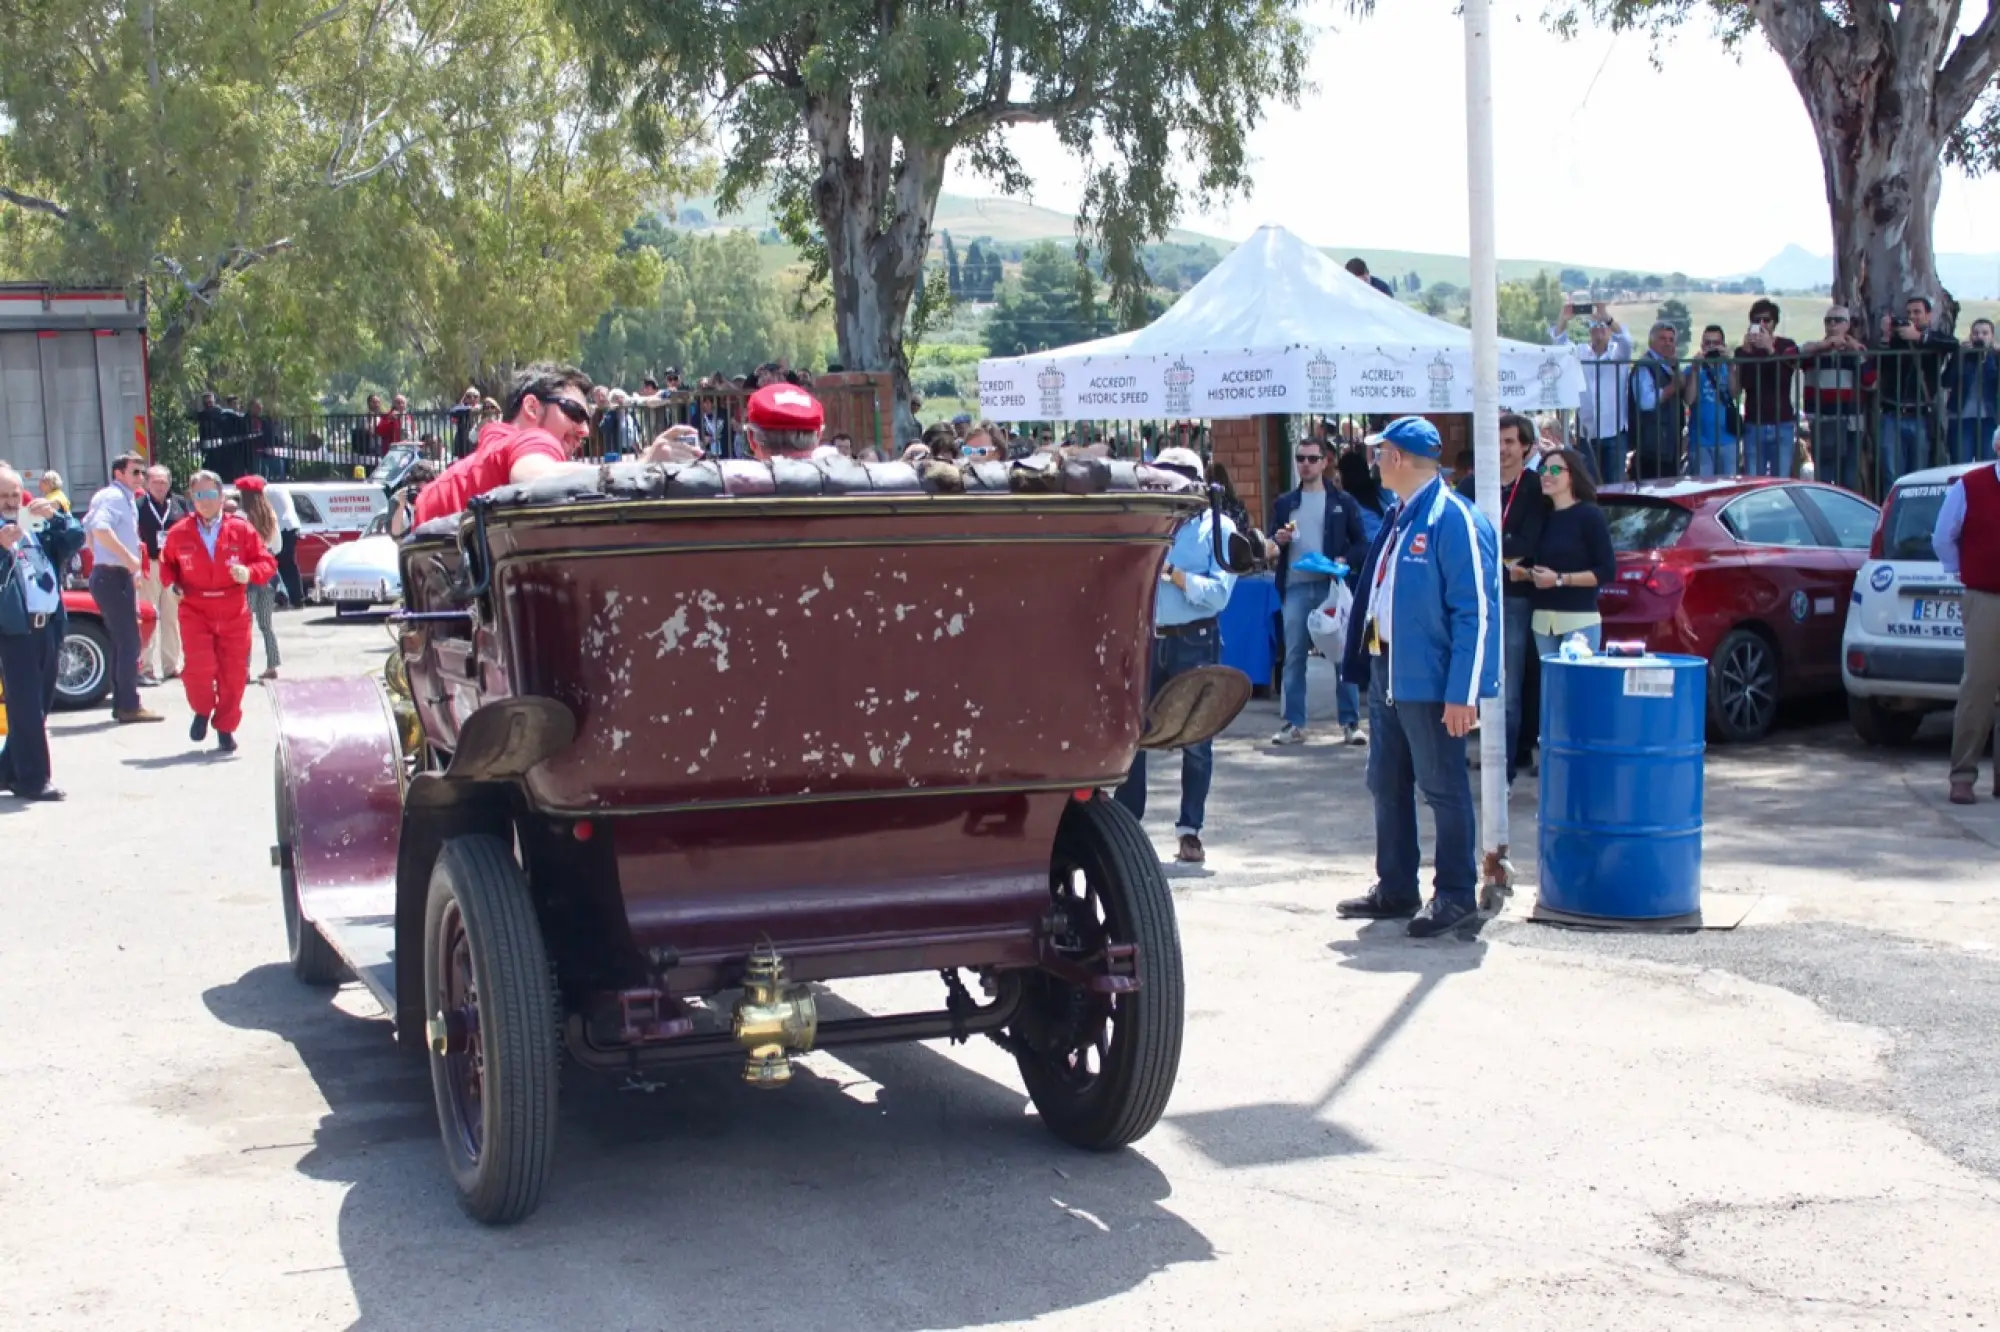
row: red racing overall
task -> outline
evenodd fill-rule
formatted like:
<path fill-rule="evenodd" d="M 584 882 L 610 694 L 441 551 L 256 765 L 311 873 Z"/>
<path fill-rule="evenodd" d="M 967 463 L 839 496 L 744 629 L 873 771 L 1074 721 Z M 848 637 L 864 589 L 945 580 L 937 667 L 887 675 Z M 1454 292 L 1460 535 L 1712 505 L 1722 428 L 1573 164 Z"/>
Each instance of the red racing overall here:
<path fill-rule="evenodd" d="M 230 574 L 232 562 L 249 568 L 251 582 L 266 583 L 276 574 L 276 562 L 252 525 L 240 516 L 222 515 L 212 558 L 199 529 L 198 514 L 184 518 L 167 531 L 163 547 L 160 572 L 162 585 L 180 589 L 179 619 L 185 656 L 183 682 L 189 706 L 197 715 L 209 717 L 218 733 L 233 734 L 241 722 L 241 704 L 248 678 L 253 623 L 244 588 Z"/>

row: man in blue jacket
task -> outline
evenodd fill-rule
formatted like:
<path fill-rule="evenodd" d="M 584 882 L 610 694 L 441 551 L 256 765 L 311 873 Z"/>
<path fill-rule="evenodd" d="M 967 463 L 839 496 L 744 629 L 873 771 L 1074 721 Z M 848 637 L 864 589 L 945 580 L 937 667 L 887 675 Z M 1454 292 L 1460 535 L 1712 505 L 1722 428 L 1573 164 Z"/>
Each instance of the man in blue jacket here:
<path fill-rule="evenodd" d="M 1330 562 L 1345 560 L 1350 570 L 1358 566 L 1368 547 L 1358 503 L 1326 478 L 1332 454 L 1327 442 L 1318 437 L 1302 440 L 1293 451 L 1299 485 L 1274 500 L 1270 532 L 1282 551 L 1275 575 L 1281 601 L 1283 634 L 1282 725 L 1271 741 L 1277 745 L 1299 744 L 1305 740 L 1307 662 L 1311 644 L 1307 626 L 1308 617 L 1331 593 L 1332 575 L 1294 567 L 1313 555 Z M 1359 729 L 1359 691 L 1344 678 L 1336 691 L 1337 713 L 1347 744 L 1366 743 Z"/>
<path fill-rule="evenodd" d="M 84 531 L 73 517 L 47 499 L 27 501 L 19 472 L 0 463 L 0 684 L 4 685 L 8 733 L 0 752 L 0 785 L 26 801 L 61 801 L 64 793 L 51 785 L 45 717 L 54 700 L 60 647 L 67 621 L 61 600 L 61 571 L 83 546 Z"/>
<path fill-rule="evenodd" d="M 1403 417 L 1377 435 L 1381 481 L 1403 501 L 1392 522 L 1386 522 L 1365 558 L 1344 656 L 1350 677 L 1367 686 L 1372 731 L 1367 781 L 1375 802 L 1377 884 L 1365 895 L 1338 903 L 1340 916 L 1386 919 L 1412 917 L 1407 933 L 1423 939 L 1451 931 L 1476 912 L 1478 842 L 1465 739 L 1476 721 L 1480 700 L 1498 695 L 1501 657 L 1498 544 L 1492 527 L 1474 506 L 1450 488 L 1440 469 L 1441 441 L 1435 428 L 1420 417 Z M 1420 906 L 1417 791 L 1433 811 L 1437 831 L 1432 898 Z"/>

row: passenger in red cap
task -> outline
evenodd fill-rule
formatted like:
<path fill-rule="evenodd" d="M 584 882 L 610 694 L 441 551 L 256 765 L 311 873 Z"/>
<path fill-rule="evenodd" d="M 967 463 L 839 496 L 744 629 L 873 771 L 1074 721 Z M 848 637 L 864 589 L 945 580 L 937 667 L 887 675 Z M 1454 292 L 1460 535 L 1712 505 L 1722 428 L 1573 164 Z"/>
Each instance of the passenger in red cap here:
<path fill-rule="evenodd" d="M 820 445 L 820 433 L 824 420 L 824 411 L 818 400 L 805 389 L 788 383 L 773 383 L 758 389 L 749 399 L 746 414 L 746 433 L 753 455 L 762 461 L 777 457 L 811 459 Z"/>

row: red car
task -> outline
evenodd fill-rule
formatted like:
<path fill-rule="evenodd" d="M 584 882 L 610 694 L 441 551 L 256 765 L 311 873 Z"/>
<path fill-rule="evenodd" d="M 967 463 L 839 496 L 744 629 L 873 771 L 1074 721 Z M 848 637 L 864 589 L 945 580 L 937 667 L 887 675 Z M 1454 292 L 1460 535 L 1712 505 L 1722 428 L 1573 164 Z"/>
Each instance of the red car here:
<path fill-rule="evenodd" d="M 1843 626 L 1857 571 L 1866 557 L 1879 513 L 1877 506 L 1845 490 L 1804 480 L 1731 478 L 1716 480 L 1667 480 L 1614 485 L 1599 491 L 1619 560 L 1615 582 L 1599 595 L 1606 642 L 1641 641 L 1652 651 L 1697 655 L 1708 659 L 1708 720 L 1711 737 L 1724 741 L 1753 741 L 1769 731 L 1781 699 L 1841 690 L 1840 657 Z"/>
<path fill-rule="evenodd" d="M 68 615 L 68 627 L 59 653 L 56 705 L 59 709 L 82 709 L 101 702 L 111 690 L 110 660 L 111 640 L 98 607 L 88 590 L 65 588 L 62 599 Z M 157 627 L 157 612 L 143 601 L 139 605 L 142 655 Z"/>

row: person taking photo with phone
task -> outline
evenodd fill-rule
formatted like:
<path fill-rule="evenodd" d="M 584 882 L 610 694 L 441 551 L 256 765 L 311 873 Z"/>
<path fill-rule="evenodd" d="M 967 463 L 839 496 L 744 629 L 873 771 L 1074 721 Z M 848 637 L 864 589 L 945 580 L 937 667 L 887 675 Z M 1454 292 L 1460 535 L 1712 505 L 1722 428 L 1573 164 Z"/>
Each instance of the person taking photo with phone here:
<path fill-rule="evenodd" d="M 1571 345 L 1570 326 L 1579 320 L 1587 324 L 1587 350 L 1577 355 L 1585 373 L 1576 419 L 1579 445 L 1591 453 L 1600 482 L 1625 478 L 1629 422 L 1628 418 L 1633 346 L 1630 335 L 1603 303 L 1591 303 L 1587 293 L 1580 293 L 1563 306 L 1558 322 L 1550 330 L 1554 345 Z"/>

